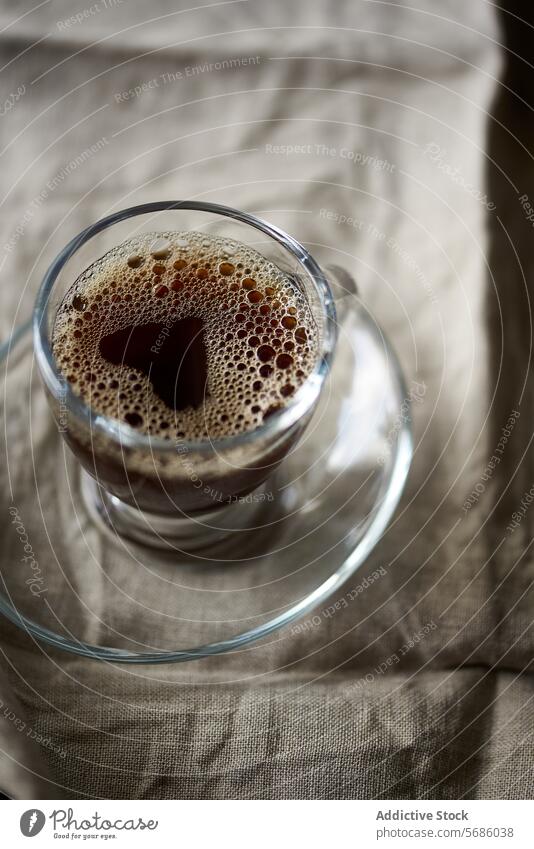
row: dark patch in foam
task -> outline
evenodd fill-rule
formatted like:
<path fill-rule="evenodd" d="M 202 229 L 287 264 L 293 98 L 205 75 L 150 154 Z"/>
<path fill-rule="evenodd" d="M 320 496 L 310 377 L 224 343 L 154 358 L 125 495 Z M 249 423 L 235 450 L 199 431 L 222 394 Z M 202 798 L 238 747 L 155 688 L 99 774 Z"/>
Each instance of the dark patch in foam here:
<path fill-rule="evenodd" d="M 125 366 L 139 370 L 148 377 L 156 393 L 170 410 L 179 411 L 191 406 L 196 408 L 204 402 L 207 394 L 207 359 L 204 341 L 204 323 L 202 319 L 192 317 L 177 320 L 171 325 L 151 321 L 142 325 L 131 325 L 102 337 L 99 343 L 100 354 L 111 364 Z"/>

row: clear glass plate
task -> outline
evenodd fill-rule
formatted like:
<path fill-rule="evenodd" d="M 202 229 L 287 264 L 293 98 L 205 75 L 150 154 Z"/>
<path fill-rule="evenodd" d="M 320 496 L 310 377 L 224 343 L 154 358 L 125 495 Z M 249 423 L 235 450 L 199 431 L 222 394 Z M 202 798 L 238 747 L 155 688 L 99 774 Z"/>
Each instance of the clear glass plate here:
<path fill-rule="evenodd" d="M 265 636 L 299 618 L 322 603 L 361 566 L 382 535 L 401 496 L 412 457 L 408 396 L 396 356 L 357 298 L 350 298 L 343 318 L 335 360 L 316 413 L 303 438 L 265 489 L 269 496 L 259 511 L 255 529 L 234 533 L 231 542 L 213 555 L 152 551 L 112 535 L 90 517 L 81 494 L 82 472 L 54 425 L 35 366 L 29 327 L 24 327 L 0 351 L 4 387 L 2 412 L 4 435 L 2 446 L 4 535 L 2 545 L 0 613 L 44 643 L 84 656 L 131 663 L 184 661 L 236 649 Z"/>

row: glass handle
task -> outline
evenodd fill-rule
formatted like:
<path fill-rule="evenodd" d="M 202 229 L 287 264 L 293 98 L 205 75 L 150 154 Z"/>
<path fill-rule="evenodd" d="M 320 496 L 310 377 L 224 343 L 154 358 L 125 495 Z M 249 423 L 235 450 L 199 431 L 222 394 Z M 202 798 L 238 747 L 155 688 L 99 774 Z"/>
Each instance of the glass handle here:
<path fill-rule="evenodd" d="M 349 309 L 354 306 L 354 300 L 358 295 L 358 287 L 352 275 L 344 268 L 335 264 L 330 264 L 325 266 L 325 272 L 333 294 L 339 321 L 342 321 Z"/>

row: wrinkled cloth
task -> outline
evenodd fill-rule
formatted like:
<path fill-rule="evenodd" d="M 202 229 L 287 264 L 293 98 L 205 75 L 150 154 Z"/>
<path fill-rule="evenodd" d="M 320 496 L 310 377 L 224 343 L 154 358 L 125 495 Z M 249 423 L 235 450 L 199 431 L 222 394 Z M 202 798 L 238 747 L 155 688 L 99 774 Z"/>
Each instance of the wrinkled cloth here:
<path fill-rule="evenodd" d="M 407 380 L 427 387 L 413 411 L 416 456 L 397 515 L 356 581 L 382 567 L 386 575 L 371 583 L 360 598 L 301 633 L 288 629 L 243 651 L 177 666 L 131 667 L 88 661 L 40 646 L 7 621 L 0 621 L 0 791 L 16 798 L 528 798 L 534 785 L 532 654 L 532 511 L 524 499 L 532 484 L 529 290 L 532 285 L 532 233 L 526 204 L 534 197 L 529 74 L 519 21 L 482 0 L 462 4 L 441 0 L 404 7 L 395 3 L 315 0 L 289 3 L 252 1 L 210 5 L 150 3 L 97 4 L 85 13 L 66 2 L 39 5 L 4 3 L 0 12 L 3 91 L 13 97 L 2 119 L 2 273 L 0 327 L 3 340 L 29 316 L 42 273 L 63 245 L 85 226 L 116 209 L 152 200 L 190 198 L 235 206 L 270 220 L 302 241 L 321 263 L 335 262 L 355 274 L 362 299 L 396 348 Z M 12 527 L 5 512 L 1 570 L 15 562 Z M 43 402 L 42 433 L 36 433 L 36 459 L 47 450 L 48 415 Z M 89 588 L 94 615 L 104 606 L 104 582 Z M 7 470 L 1 469 L 3 491 L 8 492 Z M 81 167 L 69 165 L 86 150 Z M 412 639 L 431 622 L 423 640 Z M 499 450 L 503 427 L 510 433 Z"/>

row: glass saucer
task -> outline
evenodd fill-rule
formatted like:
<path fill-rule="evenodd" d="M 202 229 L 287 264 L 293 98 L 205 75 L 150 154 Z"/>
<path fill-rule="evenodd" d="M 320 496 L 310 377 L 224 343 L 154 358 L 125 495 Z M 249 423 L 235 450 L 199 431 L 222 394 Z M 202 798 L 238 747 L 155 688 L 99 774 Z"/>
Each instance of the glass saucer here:
<path fill-rule="evenodd" d="M 303 438 L 272 479 L 264 485 L 253 528 L 234 533 L 230 543 L 213 554 L 153 551 L 114 535 L 89 514 L 83 494 L 84 476 L 53 422 L 35 366 L 29 325 L 24 327 L 0 350 L 3 380 L 2 447 L 4 533 L 1 572 L 0 612 L 35 638 L 50 645 L 88 658 L 134 663 L 172 662 L 190 660 L 239 648 L 286 626 L 322 603 L 362 565 L 382 535 L 402 494 L 412 455 L 407 392 L 396 357 L 381 332 L 354 295 L 343 319 L 335 359 L 318 407 Z M 237 502 L 232 509 L 246 508 Z"/>

